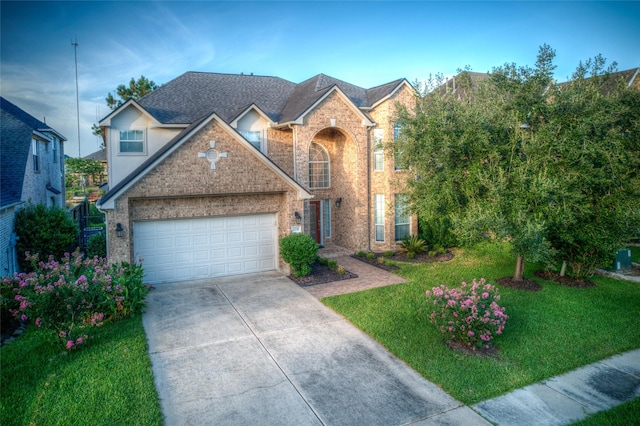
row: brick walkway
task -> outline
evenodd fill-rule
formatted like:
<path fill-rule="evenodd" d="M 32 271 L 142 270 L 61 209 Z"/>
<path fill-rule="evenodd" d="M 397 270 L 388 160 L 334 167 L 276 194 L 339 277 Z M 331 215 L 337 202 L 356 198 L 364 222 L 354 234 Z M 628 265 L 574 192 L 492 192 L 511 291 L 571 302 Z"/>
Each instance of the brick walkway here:
<path fill-rule="evenodd" d="M 404 278 L 358 260 L 353 258 L 346 254 L 342 253 L 336 253 L 335 260 L 348 271 L 358 275 L 358 278 L 351 279 L 304 287 L 309 293 L 319 299 L 330 296 L 360 291 L 372 288 L 402 283 L 407 282 Z M 323 257 L 330 257 L 320 251 L 319 255 Z"/>

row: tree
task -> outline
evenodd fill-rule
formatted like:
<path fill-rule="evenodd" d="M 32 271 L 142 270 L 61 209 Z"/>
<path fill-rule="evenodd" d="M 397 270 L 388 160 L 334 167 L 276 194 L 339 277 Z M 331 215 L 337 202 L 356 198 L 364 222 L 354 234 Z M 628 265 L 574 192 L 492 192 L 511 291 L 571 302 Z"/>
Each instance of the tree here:
<path fill-rule="evenodd" d="M 116 93 L 119 99 L 115 98 L 112 93 L 109 93 L 105 99 L 108 106 L 113 110 L 124 104 L 127 100 L 132 99 L 137 100 L 158 88 L 158 86 L 152 81 L 142 75 L 137 81 L 132 77 L 128 85 L 120 84 L 116 89 Z"/>
<path fill-rule="evenodd" d="M 592 274 L 595 269 L 611 262 L 615 250 L 621 248 L 640 228 L 640 90 L 626 87 L 626 82 L 615 79 L 615 63 L 607 67 L 605 59 L 599 56 L 578 65 L 571 82 L 557 86 L 553 94 L 553 101 L 550 105 L 550 120 L 544 130 L 548 137 L 563 140 L 557 147 L 557 172 L 563 175 L 564 193 L 570 195 L 571 207 L 562 215 L 549 220 L 550 240 L 557 251 L 556 262 L 562 262 L 561 275 L 565 274 L 567 263 L 573 276 L 581 278 Z"/>
<path fill-rule="evenodd" d="M 53 255 L 57 259 L 61 259 L 65 252 L 71 252 L 77 246 L 78 227 L 66 210 L 55 206 L 47 207 L 43 205 L 30 203 L 25 207 L 17 211 L 15 222 L 15 231 L 18 238 L 17 244 L 18 260 L 23 271 L 29 271 L 31 267 L 23 255 L 28 251 L 33 255 L 38 254 L 41 260 L 46 260 L 49 255 Z"/>
<path fill-rule="evenodd" d="M 475 84 L 475 88 L 465 87 L 463 91 L 474 95 L 460 98 L 440 84 L 437 91 L 432 86 L 419 97 L 415 111 L 399 108 L 398 120 L 404 126 L 400 139 L 393 147 L 404 167 L 418 178 L 407 181 L 412 208 L 424 220 L 443 218 L 451 223 L 460 242 L 470 244 L 487 235 L 511 242 L 516 259 L 513 279 L 523 280 L 524 259 L 535 261 L 551 261 L 557 252 L 569 257 L 569 236 L 577 235 L 572 228 L 591 216 L 578 214 L 589 211 L 602 219 L 595 228 L 617 242 L 629 236 L 629 231 L 636 223 L 631 211 L 638 213 L 637 194 L 628 184 L 637 183 L 638 109 L 633 96 L 627 94 L 627 105 L 595 97 L 590 108 L 580 110 L 583 123 L 602 123 L 601 138 L 590 138 L 589 156 L 579 154 L 586 141 L 566 124 L 566 109 L 579 102 L 567 92 L 559 93 L 553 80 L 555 52 L 547 45 L 542 45 L 534 68 L 508 64 L 494 69 L 486 79 L 474 83 L 462 73 L 457 86 Z M 603 190 L 611 185 L 601 176 L 611 171 L 616 178 L 627 179 L 616 194 L 603 198 Z M 591 251 L 606 252 L 610 246 L 592 239 Z M 595 173 L 599 163 L 616 163 Z M 621 141 L 610 153 L 614 139 Z M 591 198 L 583 196 L 590 191 L 594 194 Z M 578 159 L 589 162 L 586 168 Z M 606 204 L 597 207 L 596 199 Z M 630 151 L 624 154 L 623 143 Z M 582 238 L 578 245 L 586 247 Z M 574 265 L 578 258 L 573 252 Z"/>
<path fill-rule="evenodd" d="M 103 163 L 99 161 L 91 159 L 75 158 L 69 157 L 65 159 L 65 168 L 66 180 L 74 181 L 77 179 L 72 178 L 71 175 L 77 175 L 87 177 L 91 177 L 92 182 L 97 183 L 101 183 L 104 181 L 105 173 L 105 168 Z"/>

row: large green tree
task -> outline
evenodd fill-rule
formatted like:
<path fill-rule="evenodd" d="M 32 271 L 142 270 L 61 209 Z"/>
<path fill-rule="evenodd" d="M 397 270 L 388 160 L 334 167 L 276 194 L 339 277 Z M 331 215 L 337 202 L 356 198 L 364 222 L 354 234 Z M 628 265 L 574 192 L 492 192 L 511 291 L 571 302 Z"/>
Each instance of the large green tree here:
<path fill-rule="evenodd" d="M 130 99 L 137 100 L 158 88 L 158 86 L 152 81 L 141 75 L 141 77 L 136 80 L 132 77 L 128 84 L 129 85 L 120 84 L 116 89 L 116 94 L 118 98 L 114 97 L 112 93 L 109 93 L 106 98 L 107 105 L 113 110 L 117 108 Z"/>
<path fill-rule="evenodd" d="M 436 90 L 425 90 L 419 98 L 415 110 L 400 109 L 398 120 L 403 124 L 403 131 L 399 141 L 394 145 L 395 153 L 413 178 L 407 184 L 413 208 L 421 217 L 429 219 L 444 218 L 452 224 L 460 242 L 471 243 L 487 235 L 512 242 L 515 256 L 514 280 L 523 280 L 524 260 L 550 261 L 559 253 L 575 262 L 577 254 L 568 252 L 567 241 L 574 236 L 572 227 L 594 214 L 603 217 L 601 202 L 602 190 L 596 191 L 595 186 L 606 187 L 610 183 L 602 180 L 608 169 L 598 169 L 599 180 L 590 173 L 604 161 L 615 162 L 616 176 L 626 179 L 617 195 L 622 194 L 637 171 L 631 158 L 638 158 L 637 151 L 624 153 L 623 144 L 629 149 L 637 135 L 637 111 L 633 112 L 634 96 L 621 94 L 619 102 L 605 96 L 596 97 L 592 106 L 582 110 L 584 124 L 596 120 L 599 108 L 616 117 L 603 124 L 602 137 L 589 139 L 589 155 L 580 157 L 582 161 L 591 161 L 589 168 L 577 160 L 579 152 L 569 146 L 584 146 L 586 142 L 570 130 L 564 110 L 574 104 L 567 88 L 564 92 L 555 85 L 553 77 L 555 51 L 545 44 L 540 48 L 534 68 L 507 64 L 496 68 L 484 79 L 473 78 L 465 72 L 458 79 L 455 92 L 443 85 Z M 606 204 L 608 218 L 599 225 L 600 232 L 617 241 L 628 237 L 635 220 L 629 210 L 637 212 L 637 196 L 632 192 L 623 196 L 608 196 Z M 613 147 L 609 132 L 616 132 L 619 143 L 613 152 L 606 152 Z M 585 97 L 576 84 L 572 97 Z M 595 191 L 592 198 L 584 197 L 585 192 Z M 603 244 L 598 250 L 607 252 Z"/>

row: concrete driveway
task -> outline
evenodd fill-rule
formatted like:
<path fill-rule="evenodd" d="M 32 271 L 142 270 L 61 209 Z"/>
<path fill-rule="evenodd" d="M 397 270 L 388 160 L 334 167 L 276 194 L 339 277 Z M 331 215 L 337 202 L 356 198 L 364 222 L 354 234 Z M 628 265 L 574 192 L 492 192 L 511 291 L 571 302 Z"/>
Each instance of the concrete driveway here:
<path fill-rule="evenodd" d="M 481 417 L 420 376 L 355 327 L 284 276 L 276 272 L 211 280 L 159 285 L 147 296 L 148 308 L 143 318 L 156 386 L 167 425 L 320 425 L 489 424 Z"/>

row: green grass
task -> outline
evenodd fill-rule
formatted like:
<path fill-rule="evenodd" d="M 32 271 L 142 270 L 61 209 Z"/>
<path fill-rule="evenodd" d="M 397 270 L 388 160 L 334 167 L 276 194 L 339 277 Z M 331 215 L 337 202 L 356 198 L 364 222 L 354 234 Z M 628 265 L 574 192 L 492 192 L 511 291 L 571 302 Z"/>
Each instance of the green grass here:
<path fill-rule="evenodd" d="M 627 426 L 637 424 L 640 417 L 640 397 L 632 400 L 606 411 L 596 413 L 582 421 L 572 424 L 575 426 Z"/>
<path fill-rule="evenodd" d="M 540 280 L 544 290 L 537 293 L 500 287 L 501 305 L 506 307 L 506 314 L 510 316 L 503 335 L 497 337 L 493 342 L 499 349 L 499 358 L 482 358 L 462 355 L 448 349 L 440 332 L 429 322 L 425 291 L 439 285 L 458 286 L 461 282 L 483 277 L 493 284 L 498 278 L 512 275 L 514 262 L 505 245 L 482 244 L 472 250 L 456 252 L 456 256 L 451 262 L 416 265 L 402 264 L 398 273 L 410 279 L 408 283 L 322 299 L 324 303 L 346 317 L 429 380 L 437 384 L 454 397 L 467 404 L 472 404 L 625 351 L 640 347 L 640 286 L 635 283 L 603 277 L 592 277 L 598 286 L 589 288 L 571 288 Z M 537 265 L 527 264 L 525 271 L 525 277 L 532 277 Z"/>
<path fill-rule="evenodd" d="M 23 335 L 10 344 L 0 348 L 2 392 L 0 403 L 0 422 L 3 426 L 20 425 L 110 425 L 120 424 L 141 425 L 162 425 L 162 419 L 158 397 L 154 387 L 146 340 L 140 315 L 115 323 L 110 323 L 92 330 L 94 336 L 86 347 L 69 353 L 35 327 L 29 327 Z"/>

